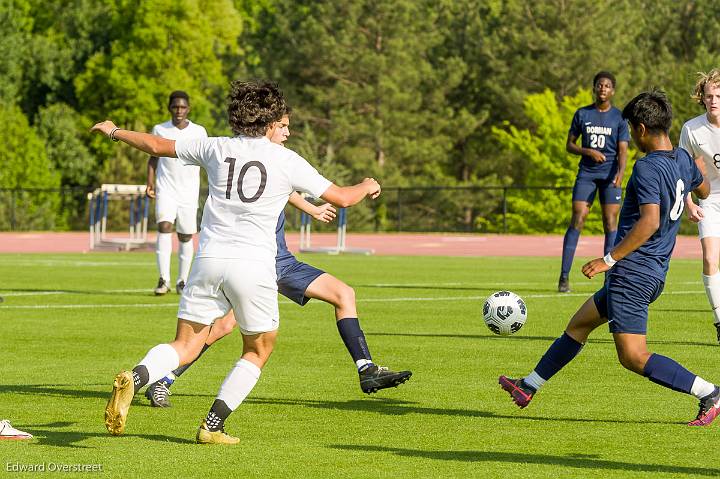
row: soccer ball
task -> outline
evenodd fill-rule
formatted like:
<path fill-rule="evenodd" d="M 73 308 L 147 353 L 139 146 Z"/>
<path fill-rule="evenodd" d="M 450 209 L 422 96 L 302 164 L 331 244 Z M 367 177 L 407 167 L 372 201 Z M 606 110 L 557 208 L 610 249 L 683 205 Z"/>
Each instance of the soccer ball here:
<path fill-rule="evenodd" d="M 508 291 L 498 291 L 489 296 L 484 303 L 483 308 L 483 317 L 486 325 L 493 333 L 504 336 L 516 333 L 525 323 L 527 318 L 527 309 L 523 300 L 515 293 Z"/>

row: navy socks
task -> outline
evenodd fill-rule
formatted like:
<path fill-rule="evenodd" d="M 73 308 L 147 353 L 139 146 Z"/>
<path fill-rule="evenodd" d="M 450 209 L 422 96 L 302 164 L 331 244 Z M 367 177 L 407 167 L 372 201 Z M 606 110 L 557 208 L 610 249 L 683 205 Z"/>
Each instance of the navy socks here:
<path fill-rule="evenodd" d="M 605 233 L 604 247 L 604 254 L 607 255 L 612 249 L 615 243 L 616 233 L 617 235 L 617 230 L 613 231 L 610 231 Z"/>
<path fill-rule="evenodd" d="M 572 227 L 569 227 L 566 232 L 563 241 L 561 276 L 567 278 L 571 269 L 576 249 L 580 234 L 580 231 Z"/>
<path fill-rule="evenodd" d="M 657 354 L 652 354 L 648 360 L 644 368 L 643 375 L 653 382 L 676 391 L 691 394 L 691 389 L 696 376 L 681 365 L 670 358 Z"/>
<path fill-rule="evenodd" d="M 556 339 L 539 361 L 534 370 L 543 380 L 548 380 L 572 360 L 580 351 L 583 345 L 575 340 L 565 333 Z"/>
<path fill-rule="evenodd" d="M 371 363 L 372 359 L 368 348 L 364 334 L 360 327 L 358 318 L 344 318 L 336 322 L 339 333 L 345 345 L 353 360 L 358 364 L 358 361 Z"/>
<path fill-rule="evenodd" d="M 181 376 L 190 366 L 191 366 L 205 353 L 210 346 L 211 345 L 205 344 L 204 343 L 202 350 L 194 360 L 187 364 L 179 367 L 173 371 L 171 372 L 177 377 Z"/>

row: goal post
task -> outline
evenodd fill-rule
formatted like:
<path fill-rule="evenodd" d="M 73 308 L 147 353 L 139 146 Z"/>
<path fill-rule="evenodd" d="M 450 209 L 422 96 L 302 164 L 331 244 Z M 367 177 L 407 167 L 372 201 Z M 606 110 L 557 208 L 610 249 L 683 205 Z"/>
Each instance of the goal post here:
<path fill-rule="evenodd" d="M 300 244 L 299 251 L 305 253 L 315 253 L 336 254 L 345 253 L 370 255 L 374 253 L 374 249 L 364 248 L 354 248 L 347 245 L 347 208 L 339 208 L 337 218 L 337 238 L 335 246 L 327 247 L 312 247 L 312 233 L 311 229 L 312 217 L 303 211 L 301 214 L 300 237 Z"/>
<path fill-rule="evenodd" d="M 89 208 L 89 219 L 90 249 L 103 249 L 128 250 L 141 247 L 147 245 L 147 237 L 149 206 L 149 199 L 146 194 L 146 185 L 104 184 L 87 195 Z M 117 236 L 109 237 L 107 233 L 108 211 L 108 202 L 114 200 L 127 201 L 129 205 L 129 223 L 127 236 Z"/>

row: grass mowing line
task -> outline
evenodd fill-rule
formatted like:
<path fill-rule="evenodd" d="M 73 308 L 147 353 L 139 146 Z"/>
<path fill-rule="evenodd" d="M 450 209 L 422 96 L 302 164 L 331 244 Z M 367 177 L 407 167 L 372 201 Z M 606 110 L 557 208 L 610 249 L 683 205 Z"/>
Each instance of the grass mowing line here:
<path fill-rule="evenodd" d="M 14 261 L 11 259 L 3 258 L 4 265 L 25 266 L 63 266 L 76 267 L 81 266 L 85 267 L 110 266 L 135 267 L 139 266 L 156 268 L 155 264 L 152 264 L 148 262 L 124 262 L 110 261 L 106 262 L 98 261 L 75 261 L 53 260 L 37 260 L 39 261 L 23 260 Z"/>
<path fill-rule="evenodd" d="M 0 308 L 4 310 L 11 309 L 63 309 L 114 308 L 177 307 L 177 303 L 139 303 L 117 304 L 77 304 L 55 305 L 5 305 Z M 419 302 L 455 301 L 460 300 L 477 301 L 486 299 L 485 295 L 481 296 L 463 296 L 441 297 L 410 297 L 388 298 L 371 298 L 357 299 L 356 302 L 361 303 L 382 303 L 405 302 Z M 523 298 L 542 299 L 549 298 L 553 299 L 579 297 L 588 297 L 591 293 L 555 293 L 551 294 L 534 294 L 524 295 Z M 695 291 L 672 291 L 664 292 L 665 295 L 705 295 L 704 291 L 699 290 Z M 279 303 L 284 304 L 290 304 L 294 302 L 283 298 L 279 298 Z M 309 304 L 322 304 L 322 302 L 317 301 Z"/>
<path fill-rule="evenodd" d="M 22 292 L 6 292 L 0 291 L 0 294 L 5 297 L 37 296 L 74 294 L 82 294 L 85 292 L 64 290 L 48 290 L 46 291 Z M 144 292 L 148 293 L 152 292 L 152 288 L 144 288 L 140 289 L 125 289 L 101 290 L 93 291 L 94 294 L 101 294 L 108 293 L 106 294 L 125 293 L 140 293 Z"/>

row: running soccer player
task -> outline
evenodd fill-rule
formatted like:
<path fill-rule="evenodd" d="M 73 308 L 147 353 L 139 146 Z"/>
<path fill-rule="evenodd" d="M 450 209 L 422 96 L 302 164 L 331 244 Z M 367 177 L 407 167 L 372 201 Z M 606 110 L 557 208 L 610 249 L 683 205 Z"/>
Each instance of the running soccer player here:
<path fill-rule="evenodd" d="M 303 262 L 298 261 L 288 248 L 285 237 L 285 212 L 280 213 L 276 228 L 277 253 L 275 265 L 277 277 L 278 292 L 303 307 L 313 297 L 334 306 L 337 329 L 358 371 L 361 390 L 368 394 L 390 387 L 396 387 L 409 379 L 412 373 L 408 371 L 395 372 L 374 364 L 363 332 L 359 323 L 354 290 L 345 283 L 332 275 Z M 180 367 L 160 380 L 149 385 L 145 392 L 145 397 L 156 407 L 170 407 L 169 388 L 212 344 L 232 332 L 236 324 L 234 315 L 231 310 L 227 315 L 214 323 L 206 342 L 197 358 L 190 363 Z M 321 221 L 326 222 L 334 218 L 334 208 L 328 204 L 317 206 L 305 200 L 298 193 L 292 192 L 289 202 L 294 206 Z M 282 145 L 289 136 L 289 114 L 284 114 L 270 141 Z"/>
<path fill-rule="evenodd" d="M 154 293 L 159 296 L 170 292 L 170 269 L 172 250 L 172 228 L 174 223 L 179 243 L 178 256 L 179 270 L 175 285 L 176 291 L 180 294 L 187 281 L 191 265 L 194 248 L 192 238 L 197 231 L 197 216 L 199 189 L 199 167 L 194 165 L 184 165 L 172 158 L 152 156 L 148 159 L 147 172 L 147 196 L 156 200 L 156 216 L 158 231 L 156 249 L 156 255 L 159 277 Z M 169 121 L 154 126 L 151 134 L 172 140 L 206 138 L 207 134 L 205 128 L 192 122 L 187 118 L 190 111 L 190 99 L 185 91 L 175 91 L 170 94 L 168 108 L 172 116 Z"/>
<path fill-rule="evenodd" d="M 679 146 L 688 151 L 693 157 L 710 182 L 710 195 L 701 201 L 697 206 L 689 194 L 686 200 L 687 214 L 691 221 L 698 222 L 698 229 L 703 255 L 703 266 L 702 279 L 713 314 L 717 340 L 720 342 L 720 272 L 718 266 L 720 259 L 720 69 L 714 69 L 706 73 L 700 73 L 694 89 L 693 99 L 705 108 L 705 113 L 686 122 L 681 131 Z"/>
<path fill-rule="evenodd" d="M 209 195 L 204 208 L 199 251 L 179 303 L 177 333 L 174 342 L 154 346 L 132 371 L 123 371 L 114 378 L 113 390 L 105 412 L 105 426 L 112 435 L 124 433 L 130 404 L 137 391 L 197 357 L 208 336 L 213 322 L 233 309 L 243 338 L 242 356 L 226 377 L 210 410 L 198 429 L 196 439 L 198 443 L 237 444 L 239 439 L 224 433 L 224 422 L 253 389 L 273 349 L 279 324 L 275 268 L 276 244 L 274 228 L 291 192 L 298 190 L 342 207 L 354 205 L 368 196 L 375 199 L 380 193 L 380 185 L 371 177 L 354 186 L 339 187 L 323 177 L 305 160 L 294 152 L 269 140 L 286 110 L 283 94 L 274 83 L 232 82 L 228 102 L 229 123 L 236 137 L 170 140 L 143 133 L 119 129 L 110 121 L 98 123 L 92 129 L 154 156 L 177 157 L 180 161 L 204 167 L 208 173 Z"/>
<path fill-rule="evenodd" d="M 636 162 L 628 184 L 619 222 L 618 241 L 611 252 L 584 265 L 581 272 L 589 278 L 608 271 L 604 286 L 584 303 L 571 319 L 564 333 L 551 345 L 530 374 L 518 380 L 500 376 L 498 382 L 520 408 L 526 407 L 540 388 L 578 354 L 591 332 L 603 324 L 609 324 L 621 366 L 665 387 L 692 395 L 700 400 L 699 414 L 687 425 L 708 426 L 720 412 L 720 388 L 689 371 L 670 358 L 648 351 L 646 341 L 648 307 L 662 292 L 684 205 L 685 195 L 692 191 L 701 198 L 706 198 L 711 188 L 690 156 L 683 148 L 674 149 L 668 135 L 672 119 L 671 105 L 663 92 L 654 90 L 642 93 L 629 102 L 621 114 L 629 121 L 632 137 L 638 148 L 647 155 Z"/>
<path fill-rule="evenodd" d="M 572 195 L 572 214 L 569 226 L 564 236 L 560 277 L 557 290 L 562 293 L 570 292 L 569 276 L 580 234 L 598 189 L 602 213 L 603 226 L 605 234 L 604 255 L 613 247 L 617 231 L 617 220 L 622 192 L 621 186 L 625 171 L 629 138 L 626 122 L 622 118 L 621 111 L 610 104 L 615 91 L 615 78 L 610 72 L 602 71 L 595 75 L 593 80 L 594 104 L 577 109 L 574 115 L 566 142 L 566 149 L 569 153 L 581 156 Z M 576 143 L 578 137 L 582 137 L 581 146 Z"/>

